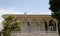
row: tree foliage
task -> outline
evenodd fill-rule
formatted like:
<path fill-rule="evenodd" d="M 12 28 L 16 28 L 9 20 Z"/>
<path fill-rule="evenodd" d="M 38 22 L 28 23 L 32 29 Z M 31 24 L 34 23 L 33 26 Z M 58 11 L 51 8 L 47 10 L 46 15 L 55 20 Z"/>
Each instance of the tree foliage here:
<path fill-rule="evenodd" d="M 55 19 L 59 19 L 60 17 L 59 18 L 60 14 L 59 15 L 58 11 L 60 8 L 60 0 L 49 0 L 50 8 L 49 9 L 53 12 L 52 17 L 57 18 Z M 58 14 L 57 15 L 57 13 L 58 13 Z"/>
<path fill-rule="evenodd" d="M 60 0 L 51 0 L 49 1 L 50 7 L 49 9 L 54 13 L 52 13 L 52 17 L 57 19 L 58 21 L 58 30 L 59 36 L 60 36 Z"/>
<path fill-rule="evenodd" d="M 55 13 L 59 8 L 60 6 L 60 0 L 49 0 L 50 8 L 49 9 L 53 12 Z"/>
<path fill-rule="evenodd" d="M 20 22 L 16 20 L 18 19 L 13 18 L 15 17 L 13 16 L 8 16 L 3 22 L 2 20 L 3 27 L 3 31 L 5 35 L 3 36 L 11 36 L 10 32 L 11 33 L 13 31 L 20 31 L 21 30 L 20 27 Z"/>

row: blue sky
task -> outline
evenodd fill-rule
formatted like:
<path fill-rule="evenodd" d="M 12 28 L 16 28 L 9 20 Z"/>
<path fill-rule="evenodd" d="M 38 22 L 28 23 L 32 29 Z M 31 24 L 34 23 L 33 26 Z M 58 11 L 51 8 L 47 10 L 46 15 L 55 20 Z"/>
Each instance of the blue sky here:
<path fill-rule="evenodd" d="M 49 6 L 48 2 L 49 4 L 49 0 L 0 0 L 0 8 L 5 9 L 3 10 L 7 10 L 7 9 L 16 11 L 20 13 L 20 12 L 25 13 L 23 12 L 30 13 L 47 13 L 45 12 L 50 13 Z"/>
<path fill-rule="evenodd" d="M 0 0 L 0 21 L 2 21 L 2 17 L 1 16 L 5 14 L 24 14 L 26 12 L 28 14 L 51 14 L 51 11 L 49 9 L 49 0 Z"/>

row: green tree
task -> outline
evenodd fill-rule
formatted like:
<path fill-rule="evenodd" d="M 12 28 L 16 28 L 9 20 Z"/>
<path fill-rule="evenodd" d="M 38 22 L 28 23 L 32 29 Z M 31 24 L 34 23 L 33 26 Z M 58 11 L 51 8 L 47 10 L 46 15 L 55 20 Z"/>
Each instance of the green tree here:
<path fill-rule="evenodd" d="M 9 17 L 5 18 L 6 19 L 2 21 L 3 26 L 3 30 L 2 30 L 4 34 L 4 36 L 11 36 L 11 32 L 14 31 L 21 31 L 20 26 L 20 22 L 16 20 L 18 19 L 14 18 L 14 16 L 7 16 Z"/>
<path fill-rule="evenodd" d="M 58 21 L 58 30 L 59 36 L 60 36 L 60 0 L 49 0 L 50 8 L 49 8 L 52 12 L 52 17 L 57 19 Z"/>

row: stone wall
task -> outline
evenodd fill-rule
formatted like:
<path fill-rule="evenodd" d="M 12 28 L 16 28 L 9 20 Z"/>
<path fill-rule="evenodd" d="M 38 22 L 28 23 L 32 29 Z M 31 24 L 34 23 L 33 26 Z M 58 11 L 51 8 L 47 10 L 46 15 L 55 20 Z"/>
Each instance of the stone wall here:
<path fill-rule="evenodd" d="M 40 33 L 34 34 L 30 33 L 24 34 L 19 33 L 21 34 L 17 33 L 19 34 L 15 34 L 11 36 L 58 36 L 58 33 Z"/>
<path fill-rule="evenodd" d="M 21 26 L 21 33 L 18 34 L 18 32 L 14 34 L 12 34 L 12 36 L 58 36 L 58 32 L 57 31 L 58 31 L 58 26 L 57 25 L 59 24 L 57 23 L 58 22 L 57 20 L 51 17 L 51 15 L 3 15 L 4 20 L 7 16 L 14 16 L 16 19 L 21 22 L 20 26 Z M 56 28 L 56 31 L 53 30 L 53 26 L 50 25 L 49 24 L 55 24 L 55 28 L 54 29 Z M 52 19 L 53 23 L 50 23 L 50 22 Z M 51 32 L 51 33 L 45 33 L 45 32 Z M 46 25 L 48 26 L 46 27 Z M 54 34 L 53 32 L 55 32 Z M 47 29 L 47 30 L 46 30 Z M 42 32 L 43 32 L 43 33 Z M 42 33 L 42 34 L 41 34 Z"/>

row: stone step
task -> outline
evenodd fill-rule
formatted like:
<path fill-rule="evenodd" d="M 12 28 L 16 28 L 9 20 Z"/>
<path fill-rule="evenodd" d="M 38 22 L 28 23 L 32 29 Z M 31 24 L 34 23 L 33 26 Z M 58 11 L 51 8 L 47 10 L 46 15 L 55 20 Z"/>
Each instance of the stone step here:
<path fill-rule="evenodd" d="M 11 36 L 58 36 L 58 34 L 54 33 L 44 33 L 46 34 L 42 33 L 44 34 L 15 34 Z"/>

